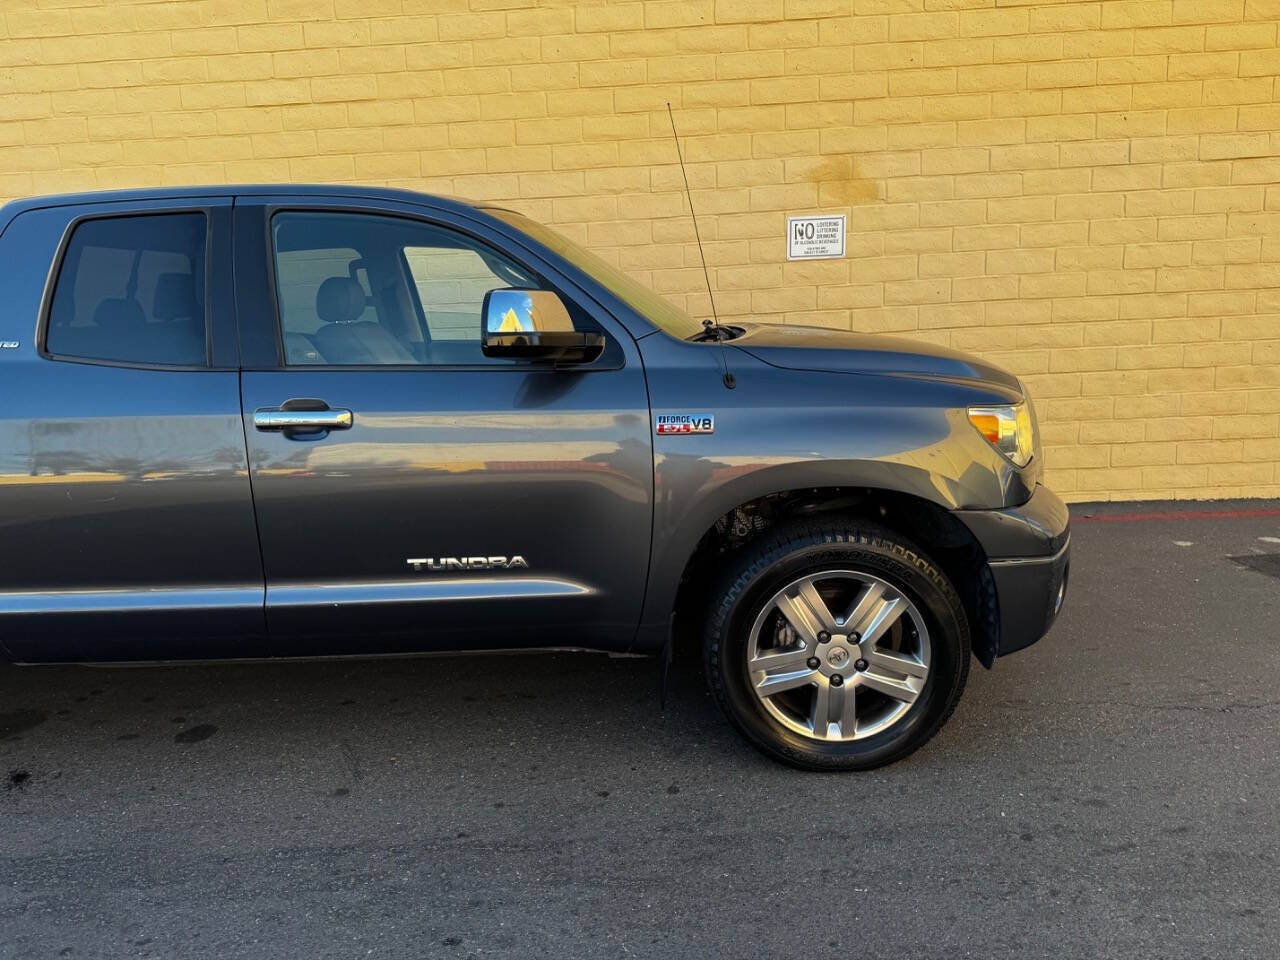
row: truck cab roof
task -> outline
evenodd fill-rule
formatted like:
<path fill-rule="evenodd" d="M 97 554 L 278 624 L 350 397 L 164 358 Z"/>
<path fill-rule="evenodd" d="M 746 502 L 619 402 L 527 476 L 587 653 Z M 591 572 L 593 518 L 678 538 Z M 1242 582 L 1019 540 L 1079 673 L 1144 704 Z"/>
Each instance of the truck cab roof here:
<path fill-rule="evenodd" d="M 394 201 L 418 204 L 464 212 L 478 210 L 481 205 L 459 198 L 430 194 L 406 189 L 360 185 L 322 184 L 249 184 L 195 185 L 82 192 L 21 198 L 0 206 L 0 232 L 16 216 L 26 211 L 40 208 L 201 197 L 254 197 L 287 195 L 296 197 L 339 198 Z"/>

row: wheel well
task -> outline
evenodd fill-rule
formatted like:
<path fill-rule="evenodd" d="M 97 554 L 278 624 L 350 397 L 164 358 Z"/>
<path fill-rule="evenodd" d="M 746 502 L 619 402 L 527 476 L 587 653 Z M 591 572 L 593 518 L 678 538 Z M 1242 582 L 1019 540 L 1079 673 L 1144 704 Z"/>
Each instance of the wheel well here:
<path fill-rule="evenodd" d="M 700 623 L 717 576 L 727 559 L 775 525 L 795 518 L 834 515 L 875 521 L 913 541 L 933 560 L 953 583 L 963 602 L 969 622 L 973 652 L 984 666 L 991 667 L 999 645 L 999 620 L 995 587 L 984 550 L 968 528 L 952 512 L 927 500 L 900 492 L 871 488 L 809 488 L 773 493 L 738 505 L 717 520 L 702 536 L 685 566 L 676 598 L 677 619 Z"/>

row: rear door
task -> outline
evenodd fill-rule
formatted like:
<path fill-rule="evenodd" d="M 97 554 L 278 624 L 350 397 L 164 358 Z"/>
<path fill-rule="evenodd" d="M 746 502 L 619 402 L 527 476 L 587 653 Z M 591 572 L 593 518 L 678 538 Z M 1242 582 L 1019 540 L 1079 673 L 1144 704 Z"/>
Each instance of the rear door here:
<path fill-rule="evenodd" d="M 242 380 L 244 417 L 267 588 L 267 618 L 277 653 L 366 652 L 476 647 L 589 646 L 622 649 L 631 643 L 644 591 L 651 523 L 652 459 L 645 381 L 635 344 L 614 321 L 541 263 L 511 255 L 491 226 L 437 211 L 370 202 L 304 205 L 284 199 L 236 204 L 238 303 L 245 367 Z M 481 355 L 480 308 L 486 291 L 502 287 L 551 288 L 567 301 L 576 326 L 605 332 L 609 347 L 597 362 L 574 370 Z"/>
<path fill-rule="evenodd" d="M 20 661 L 256 656 L 266 653 L 262 606 L 264 591 L 241 422 L 230 264 L 231 199 L 196 197 L 180 200 L 53 207 L 22 212 L 0 238 L 0 396 L 0 522 L 6 559 L 0 572 L 0 642 Z"/>

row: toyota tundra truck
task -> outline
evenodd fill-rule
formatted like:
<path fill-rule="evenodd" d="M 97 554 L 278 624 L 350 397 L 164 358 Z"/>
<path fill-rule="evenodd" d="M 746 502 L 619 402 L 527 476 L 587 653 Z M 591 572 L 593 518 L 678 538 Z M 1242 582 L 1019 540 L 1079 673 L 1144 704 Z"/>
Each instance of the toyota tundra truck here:
<path fill-rule="evenodd" d="M 1068 509 L 1045 487 L 1033 404 L 1019 378 L 977 357 L 909 340 L 800 326 L 696 321 L 603 259 L 516 211 L 392 189 L 293 185 L 146 190 L 21 199 L 0 210 L 0 651 L 12 663 L 159 661 L 564 648 L 670 656 L 675 617 L 700 622 L 706 682 L 729 720 L 765 755 L 809 770 L 865 769 L 901 758 L 929 739 L 954 711 L 973 657 L 985 666 L 1042 638 L 1061 609 L 1069 574 Z"/>

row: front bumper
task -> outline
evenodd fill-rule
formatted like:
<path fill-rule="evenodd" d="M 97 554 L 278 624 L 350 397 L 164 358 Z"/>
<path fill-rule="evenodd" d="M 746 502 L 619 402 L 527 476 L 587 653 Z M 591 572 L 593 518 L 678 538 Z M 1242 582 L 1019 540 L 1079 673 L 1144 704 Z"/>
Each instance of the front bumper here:
<path fill-rule="evenodd" d="M 1046 487 L 1038 485 L 1029 501 L 1018 507 L 987 511 L 958 511 L 957 515 L 977 538 L 987 555 L 995 591 L 998 631 L 997 654 L 1004 655 L 1031 645 L 1044 636 L 1054 623 L 1065 598 L 1070 568 L 1070 534 L 1067 506 Z"/>

